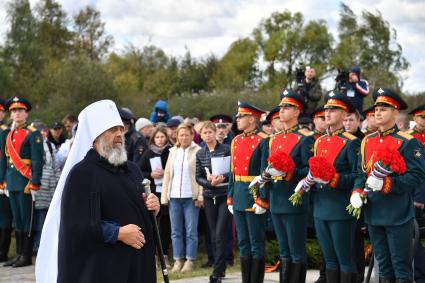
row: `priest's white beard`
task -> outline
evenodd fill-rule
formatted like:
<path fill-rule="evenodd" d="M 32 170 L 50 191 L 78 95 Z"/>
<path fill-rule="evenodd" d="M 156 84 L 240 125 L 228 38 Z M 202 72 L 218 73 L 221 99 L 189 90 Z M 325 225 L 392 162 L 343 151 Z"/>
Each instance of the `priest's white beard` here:
<path fill-rule="evenodd" d="M 104 138 L 100 137 L 99 140 L 99 154 L 106 159 L 111 164 L 115 166 L 119 166 L 127 161 L 127 153 L 125 147 L 124 141 L 120 144 L 113 144 L 111 147 Z"/>

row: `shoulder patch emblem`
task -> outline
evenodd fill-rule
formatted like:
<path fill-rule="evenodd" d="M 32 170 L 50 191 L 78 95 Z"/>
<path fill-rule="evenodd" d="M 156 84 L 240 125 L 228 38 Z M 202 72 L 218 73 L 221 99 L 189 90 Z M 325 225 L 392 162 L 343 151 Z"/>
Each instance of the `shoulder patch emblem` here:
<path fill-rule="evenodd" d="M 37 143 L 41 143 L 42 140 L 41 137 L 36 137 L 35 142 Z"/>
<path fill-rule="evenodd" d="M 345 137 L 351 140 L 357 139 L 357 137 L 348 132 L 344 132 L 343 135 Z"/>
<path fill-rule="evenodd" d="M 408 133 L 400 131 L 398 132 L 397 133 L 397 134 L 407 139 L 408 140 L 410 140 L 414 138 L 413 136 Z"/>
<path fill-rule="evenodd" d="M 306 129 L 300 129 L 298 132 L 305 136 L 311 136 L 315 133 Z"/>
<path fill-rule="evenodd" d="M 417 158 L 421 158 L 422 155 L 420 149 L 415 149 L 414 152 L 414 156 Z"/>

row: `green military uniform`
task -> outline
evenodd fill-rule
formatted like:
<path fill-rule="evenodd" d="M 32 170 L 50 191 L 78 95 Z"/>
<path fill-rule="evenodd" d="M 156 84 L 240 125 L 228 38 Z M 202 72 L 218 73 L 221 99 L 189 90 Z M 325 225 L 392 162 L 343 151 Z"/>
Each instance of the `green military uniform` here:
<path fill-rule="evenodd" d="M 317 184 L 313 196 L 313 214 L 317 236 L 326 262 L 326 274 L 328 283 L 339 282 L 337 278 L 340 277 L 342 282 L 351 282 L 356 272 L 355 261 L 355 257 L 354 236 L 356 221 L 346 210 L 346 206 L 349 201 L 354 181 L 357 176 L 356 164 L 359 150 L 360 141 L 342 128 L 331 133 L 329 132 L 316 140 L 314 148 L 314 155 L 326 158 L 328 162 L 334 166 L 336 173 L 332 180 L 327 184 Z M 326 100 L 325 109 L 334 108 L 342 109 L 348 112 L 354 108 L 345 96 L 339 93 L 333 94 Z"/>
<path fill-rule="evenodd" d="M 1 174 L 3 172 L 0 172 L 0 188 L 2 194 L 0 194 L 0 262 L 8 261 L 8 253 L 10 244 L 12 223 L 12 215 L 9 200 L 5 193 L 4 179 L 4 175 Z M 0 145 L 2 145 L 5 137 L 4 132 L 8 127 L 0 120 Z M 4 148 L 0 148 L 0 162 L 4 162 L 2 161 L 5 160 L 4 152 Z M 5 111 L 5 102 L 0 98 L 0 111 Z"/>
<path fill-rule="evenodd" d="M 6 188 L 9 192 L 9 199 L 15 225 L 15 231 L 17 243 L 17 257 L 4 265 L 8 266 L 10 265 L 17 267 L 31 264 L 32 249 L 33 235 L 32 237 L 33 205 L 31 190 L 35 191 L 39 189 L 41 180 L 43 161 L 43 152 L 42 137 L 39 131 L 31 127 L 21 126 L 21 127 L 8 130 L 5 131 L 5 139 L 3 147 L 8 160 L 0 163 L 0 169 L 5 175 Z M 15 97 L 7 101 L 6 106 L 9 111 L 23 109 L 28 112 L 31 108 L 30 103 L 22 98 Z"/>
<path fill-rule="evenodd" d="M 231 147 L 231 172 L 229 180 L 228 198 L 227 204 L 233 206 L 233 211 L 237 233 L 238 243 L 240 251 L 242 275 L 243 283 L 247 282 L 254 283 L 263 281 L 264 273 L 265 239 L 265 226 L 266 214 L 259 215 L 247 210 L 251 210 L 254 204 L 254 198 L 248 187 L 255 176 L 260 174 L 261 162 L 261 141 L 267 136 L 263 133 L 256 130 L 251 132 L 246 132 L 235 137 L 232 142 Z M 238 115 L 251 115 L 259 117 L 264 112 L 246 103 L 240 102 L 239 107 Z M 268 207 L 268 203 L 264 202 L 265 196 L 259 195 L 256 199 L 255 203 L 262 206 Z"/>
<path fill-rule="evenodd" d="M 307 222 L 309 202 L 308 193 L 304 195 L 305 200 L 301 206 L 295 206 L 288 200 L 293 193 L 296 186 L 301 179 L 307 175 L 308 171 L 308 160 L 312 156 L 314 140 L 312 132 L 304 129 L 300 129 L 298 124 L 291 128 L 278 133 L 270 137 L 266 140 L 267 146 L 263 147 L 262 160 L 262 169 L 266 168 L 268 164 L 267 158 L 276 151 L 282 151 L 289 155 L 296 165 L 294 172 L 288 173 L 284 178 L 280 177 L 274 177 L 274 181 L 267 183 L 264 188 L 267 193 L 270 205 L 270 210 L 274 228 L 279 244 L 279 250 L 281 261 L 281 267 L 280 274 L 281 282 L 305 282 L 305 278 L 307 258 L 305 249 L 306 243 Z M 303 98 L 289 90 L 285 90 L 281 101 L 280 106 L 286 106 L 295 107 L 301 110 L 305 107 Z"/>
<path fill-rule="evenodd" d="M 412 136 L 398 130 L 394 123 L 394 127 L 383 132 L 379 131 L 364 137 L 361 148 L 361 159 L 358 163 L 358 168 L 363 174 L 356 179 L 355 185 L 356 191 L 365 189 L 368 176 L 374 171 L 374 164 L 379 160 L 374 160 L 374 152 L 378 149 L 384 150 L 388 149 L 399 151 L 405 161 L 407 170 L 404 174 L 400 175 L 392 173 L 383 178 L 382 190 L 369 191 L 364 209 L 364 214 L 375 256 L 379 265 L 380 282 L 401 282 L 413 282 L 413 276 L 410 250 L 413 233 L 414 208 L 412 199 L 415 188 L 422 184 L 425 177 L 425 163 L 423 146 Z M 378 89 L 374 94 L 375 106 L 382 106 L 391 107 L 401 110 L 406 109 L 407 105 L 397 94 L 388 89 Z"/>

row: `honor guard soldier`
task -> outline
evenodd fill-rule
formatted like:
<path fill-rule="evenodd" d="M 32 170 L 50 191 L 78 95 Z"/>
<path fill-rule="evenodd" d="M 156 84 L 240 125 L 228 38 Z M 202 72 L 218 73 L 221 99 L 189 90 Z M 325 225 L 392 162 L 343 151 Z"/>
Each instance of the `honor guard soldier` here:
<path fill-rule="evenodd" d="M 308 200 L 304 201 L 301 206 L 293 206 L 288 199 L 294 193 L 294 189 L 298 183 L 308 172 L 308 160 L 312 155 L 314 142 L 313 133 L 306 129 L 300 129 L 298 122 L 298 118 L 302 111 L 305 109 L 306 105 L 302 96 L 290 90 L 284 90 L 280 105 L 279 117 L 283 127 L 282 131 L 268 138 L 268 142 L 267 147 L 263 147 L 262 160 L 262 169 L 266 168 L 268 164 L 267 158 L 276 151 L 283 151 L 295 162 L 295 171 L 280 177 L 271 177 L 275 180 L 264 185 L 270 197 L 270 208 L 271 216 L 275 232 L 279 245 L 279 250 L 281 266 L 279 277 L 279 282 L 305 283 L 307 258 L 305 247 L 306 243 L 308 208 Z"/>
<path fill-rule="evenodd" d="M 416 123 L 415 127 L 407 133 L 409 133 L 414 137 L 425 147 L 425 104 L 420 106 L 419 106 L 409 113 L 413 116 L 413 119 Z M 425 213 L 424 209 L 425 199 L 425 182 L 422 182 L 422 185 L 418 186 L 415 190 L 414 199 L 414 203 L 416 210 L 416 217 L 419 227 L 421 231 L 425 228 Z M 415 253 L 414 264 L 414 276 L 415 282 L 421 283 L 425 282 L 425 254 L 424 249 L 420 241 Z"/>
<path fill-rule="evenodd" d="M 280 120 L 279 114 L 280 110 L 280 106 L 277 106 L 273 107 L 266 117 L 266 120 L 270 121 L 271 124 L 275 133 L 280 132 L 282 129 L 282 124 Z"/>
<path fill-rule="evenodd" d="M 320 107 L 314 110 L 312 114 L 313 121 L 314 127 L 314 139 L 317 140 L 318 138 L 326 133 L 327 125 L 326 127 L 325 116 L 325 110 L 323 106 L 320 106 Z"/>
<path fill-rule="evenodd" d="M 4 262 L 8 260 L 8 253 L 10 245 L 12 225 L 12 215 L 9 200 L 5 193 L 5 188 L 3 185 L 0 189 L 0 262 Z M 5 138 L 6 137 L 5 132 L 7 128 L 3 121 L 6 114 L 5 103 L 4 99 L 0 99 L 0 145 L 4 144 Z M 2 148 L 0 154 L 0 162 L 4 157 L 4 148 Z M 4 180 L 4 174 L 0 176 L 0 180 Z"/>
<path fill-rule="evenodd" d="M 40 181 L 42 173 L 43 159 L 43 152 L 42 137 L 39 131 L 27 125 L 28 112 L 31 110 L 31 105 L 26 99 L 19 97 L 13 97 L 6 102 L 6 108 L 10 113 L 13 123 L 10 130 L 5 130 L 6 137 L 2 146 L 7 158 L 1 158 L 0 169 L 2 178 L 1 182 L 3 187 L 5 187 L 9 194 L 9 199 L 15 225 L 16 247 L 16 257 L 6 262 L 4 266 L 22 267 L 32 264 L 32 252 L 33 240 L 32 225 L 34 209 L 34 197 L 36 192 L 40 187 Z"/>
<path fill-rule="evenodd" d="M 244 132 L 234 138 L 231 145 L 231 170 L 227 202 L 229 210 L 234 216 L 236 227 L 240 255 L 242 278 L 242 283 L 260 283 L 264 281 L 265 253 L 265 228 L 266 210 L 269 204 L 264 201 L 265 196 L 257 196 L 254 203 L 254 197 L 248 188 L 249 184 L 256 176 L 260 174 L 261 160 L 261 141 L 268 136 L 257 129 L 257 123 L 263 111 L 247 103 L 239 102 L 239 106 L 236 118 L 238 129 Z"/>
<path fill-rule="evenodd" d="M 370 107 L 363 111 L 367 126 L 365 131 L 365 135 L 367 135 L 377 131 L 378 129 L 377 125 L 376 124 L 374 113 L 375 113 L 374 105 Z"/>
<path fill-rule="evenodd" d="M 364 215 L 376 259 L 379 265 L 379 282 L 388 283 L 395 282 L 399 283 L 406 282 L 413 282 L 411 255 L 411 246 L 414 228 L 413 220 L 415 216 L 412 196 L 413 192 L 423 181 L 425 177 L 425 163 L 423 146 L 412 136 L 407 133 L 399 131 L 396 125 L 396 117 L 400 110 L 407 109 L 407 105 L 399 95 L 387 88 L 380 88 L 373 93 L 373 98 L 375 102 L 375 117 L 379 130 L 365 137 L 362 142 L 361 149 L 361 156 L 358 167 L 361 174 L 356 180 L 351 203 L 354 207 L 357 202 L 365 203 Z M 383 164 L 379 152 L 399 152 L 406 166 L 405 173 L 400 169 L 397 174 L 393 168 L 402 168 L 401 161 L 397 162 L 398 167 L 390 167 Z M 393 153 L 391 160 L 395 160 Z M 364 194 L 363 189 L 369 193 Z"/>
<path fill-rule="evenodd" d="M 324 157 L 335 169 L 336 173 L 331 181 L 327 184 L 321 183 L 317 183 L 313 196 L 313 214 L 316 232 L 326 263 L 326 282 L 331 283 L 347 283 L 356 282 L 355 252 L 354 243 L 354 235 L 356 220 L 345 210 L 350 197 L 356 175 L 356 167 L 360 141 L 353 135 L 344 131 L 343 122 L 348 113 L 354 111 L 354 107 L 344 94 L 331 92 L 325 100 L 325 120 L 328 127 L 327 133 L 316 140 L 314 147 L 314 155 Z"/>

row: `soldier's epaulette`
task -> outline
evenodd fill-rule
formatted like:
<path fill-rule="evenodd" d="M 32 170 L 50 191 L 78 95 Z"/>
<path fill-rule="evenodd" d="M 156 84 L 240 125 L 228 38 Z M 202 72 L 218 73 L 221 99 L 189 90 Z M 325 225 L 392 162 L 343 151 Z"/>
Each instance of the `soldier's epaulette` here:
<path fill-rule="evenodd" d="M 414 138 L 413 136 L 406 132 L 399 131 L 396 133 L 400 136 L 404 137 L 405 139 L 410 140 Z"/>
<path fill-rule="evenodd" d="M 309 131 L 309 130 L 303 128 L 303 129 L 298 130 L 299 133 L 305 136 L 310 136 L 314 135 L 314 132 L 313 131 Z"/>
<path fill-rule="evenodd" d="M 37 130 L 34 126 L 30 125 L 26 128 L 33 132 Z"/>
<path fill-rule="evenodd" d="M 409 129 L 411 130 L 407 131 L 408 134 L 411 135 L 415 134 L 415 131 L 413 129 Z"/>
<path fill-rule="evenodd" d="M 357 139 L 357 137 L 352 134 L 348 132 L 344 132 L 342 135 L 347 138 L 351 140 Z"/>
<path fill-rule="evenodd" d="M 5 125 L 1 125 L 0 128 L 0 129 L 4 131 L 5 130 L 9 128 Z"/>
<path fill-rule="evenodd" d="M 267 138 L 269 136 L 265 133 L 263 132 L 259 132 L 256 134 L 263 138 Z"/>

